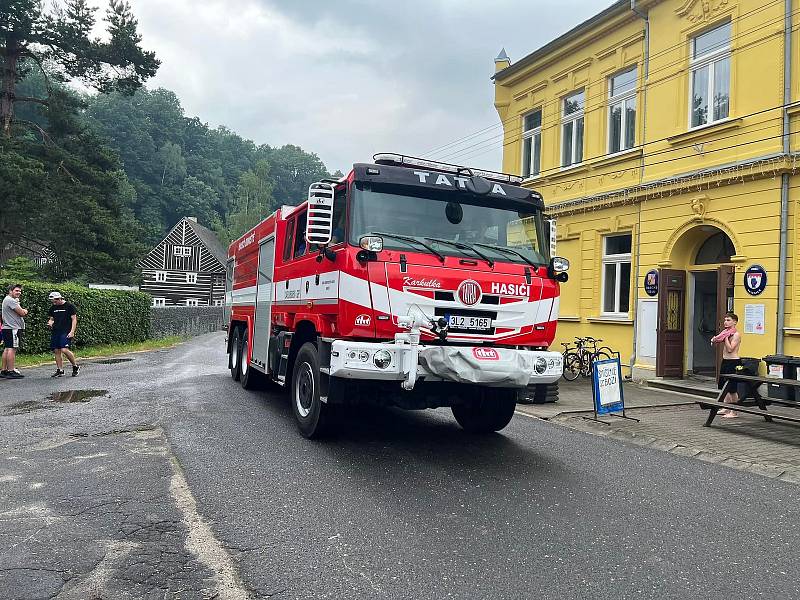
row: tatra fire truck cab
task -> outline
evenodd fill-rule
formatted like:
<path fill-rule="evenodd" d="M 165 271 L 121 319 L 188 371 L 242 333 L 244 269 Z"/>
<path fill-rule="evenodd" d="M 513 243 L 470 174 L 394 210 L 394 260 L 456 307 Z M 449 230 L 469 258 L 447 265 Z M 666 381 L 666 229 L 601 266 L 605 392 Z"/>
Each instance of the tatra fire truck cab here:
<path fill-rule="evenodd" d="M 520 186 L 517 177 L 392 154 L 379 154 L 368 164 L 356 164 L 345 178 L 314 183 L 304 204 L 283 207 L 229 246 L 225 314 L 229 322 L 227 346 L 231 376 L 248 389 L 270 381 L 289 388 L 293 410 L 303 436 L 314 437 L 324 432 L 337 405 L 372 402 L 409 409 L 451 407 L 456 420 L 468 432 L 500 431 L 512 419 L 519 391 L 534 385 L 542 393 L 562 375 L 562 356 L 548 350 L 555 336 L 559 307 L 559 281 L 567 281 L 568 261 L 550 256 L 549 231 L 545 226 L 541 196 Z"/>

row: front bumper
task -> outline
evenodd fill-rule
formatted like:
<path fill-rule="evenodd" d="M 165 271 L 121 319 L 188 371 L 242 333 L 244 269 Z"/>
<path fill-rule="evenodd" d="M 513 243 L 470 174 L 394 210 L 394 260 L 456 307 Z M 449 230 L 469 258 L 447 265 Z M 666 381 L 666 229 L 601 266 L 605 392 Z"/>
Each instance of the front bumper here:
<path fill-rule="evenodd" d="M 446 381 L 495 387 L 522 388 L 532 384 L 546 384 L 555 382 L 561 377 L 563 370 L 563 360 L 561 354 L 556 352 L 520 350 L 504 348 L 457 346 L 430 346 L 396 343 L 377 343 L 336 340 L 332 342 L 329 375 L 342 378 L 404 382 L 405 389 L 411 389 L 418 378 L 427 381 Z"/>

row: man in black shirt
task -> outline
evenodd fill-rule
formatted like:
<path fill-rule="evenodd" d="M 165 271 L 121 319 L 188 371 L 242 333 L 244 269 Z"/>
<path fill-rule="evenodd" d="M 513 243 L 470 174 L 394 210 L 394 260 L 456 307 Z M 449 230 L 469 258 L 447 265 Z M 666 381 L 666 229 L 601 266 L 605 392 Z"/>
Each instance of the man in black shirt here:
<path fill-rule="evenodd" d="M 51 377 L 60 377 L 64 376 L 63 363 L 64 354 L 72 366 L 72 377 L 78 376 L 79 366 L 73 353 L 70 349 L 73 342 L 77 325 L 76 309 L 74 305 L 66 301 L 59 292 L 53 291 L 48 296 L 52 303 L 48 313 L 49 318 L 47 325 L 52 329 L 51 338 L 51 349 L 54 350 L 57 370 Z"/>

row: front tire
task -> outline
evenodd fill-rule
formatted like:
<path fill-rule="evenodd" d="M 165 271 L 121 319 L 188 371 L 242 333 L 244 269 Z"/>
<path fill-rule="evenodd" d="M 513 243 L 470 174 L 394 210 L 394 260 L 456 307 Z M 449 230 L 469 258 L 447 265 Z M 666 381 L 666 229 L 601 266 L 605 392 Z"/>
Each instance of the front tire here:
<path fill-rule="evenodd" d="M 513 417 L 517 401 L 517 390 L 505 388 L 478 388 L 473 398 L 462 404 L 453 405 L 451 409 L 456 420 L 463 429 L 470 433 L 487 433 L 499 431 L 506 427 Z"/>
<path fill-rule="evenodd" d="M 241 372 L 240 368 L 241 364 L 241 328 L 237 326 L 233 329 L 230 347 L 230 370 L 231 376 L 234 381 L 239 381 L 241 376 Z"/>
<path fill-rule="evenodd" d="M 327 430 L 330 417 L 330 408 L 320 400 L 320 379 L 319 354 L 315 344 L 307 342 L 300 349 L 296 358 L 292 375 L 291 398 L 293 411 L 300 431 L 303 436 L 310 439 L 322 436 Z"/>

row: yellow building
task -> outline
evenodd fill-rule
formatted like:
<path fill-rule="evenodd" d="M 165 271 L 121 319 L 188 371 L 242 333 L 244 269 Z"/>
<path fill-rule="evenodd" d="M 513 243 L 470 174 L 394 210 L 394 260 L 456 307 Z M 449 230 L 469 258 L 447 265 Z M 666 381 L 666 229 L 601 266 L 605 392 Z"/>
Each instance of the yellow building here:
<path fill-rule="evenodd" d="M 558 342 L 591 334 L 618 350 L 637 378 L 714 373 L 718 358 L 709 342 L 727 309 L 739 314 L 743 356 L 761 357 L 779 352 L 800 356 L 800 295 L 794 296 L 797 257 L 794 248 L 800 181 L 796 131 L 800 128 L 800 60 L 794 59 L 800 47 L 800 0 L 622 0 L 514 64 L 503 53 L 496 60 L 495 105 L 504 126 L 503 170 L 527 177 L 525 185 L 541 192 L 557 225 L 558 254 L 571 260 L 570 282 L 563 284 Z"/>

